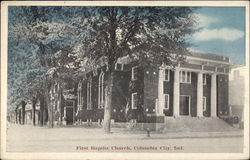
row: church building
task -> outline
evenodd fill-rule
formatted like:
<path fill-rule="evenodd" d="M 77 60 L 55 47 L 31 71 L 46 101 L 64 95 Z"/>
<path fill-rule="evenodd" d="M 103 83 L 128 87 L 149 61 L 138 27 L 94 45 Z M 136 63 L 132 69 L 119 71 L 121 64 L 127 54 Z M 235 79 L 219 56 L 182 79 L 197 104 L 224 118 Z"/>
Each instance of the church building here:
<path fill-rule="evenodd" d="M 115 67 L 113 91 L 112 92 L 112 112 L 111 117 L 114 122 L 127 122 L 129 121 L 155 123 L 158 117 L 178 117 L 182 116 L 189 117 L 221 117 L 229 115 L 229 107 L 228 103 L 229 89 L 229 75 L 231 64 L 228 57 L 213 54 L 197 53 L 191 53 L 187 56 L 185 61 L 174 68 L 167 66 L 163 66 L 158 69 L 145 69 L 136 62 L 127 57 L 120 58 Z M 76 97 L 71 111 L 68 110 L 69 113 L 63 113 L 72 116 L 72 121 L 78 120 L 82 121 L 103 122 L 104 112 L 105 96 L 104 91 L 107 84 L 107 77 L 105 73 L 105 66 L 99 68 L 94 71 L 88 71 L 78 82 L 75 93 Z"/>

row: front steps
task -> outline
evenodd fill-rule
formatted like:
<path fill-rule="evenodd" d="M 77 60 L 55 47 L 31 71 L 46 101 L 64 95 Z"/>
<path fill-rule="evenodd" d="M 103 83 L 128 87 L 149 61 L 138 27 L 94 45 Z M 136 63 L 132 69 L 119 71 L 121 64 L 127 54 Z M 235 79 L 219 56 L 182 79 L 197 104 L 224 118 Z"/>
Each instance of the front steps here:
<path fill-rule="evenodd" d="M 233 131 L 237 131 L 238 129 L 231 126 L 223 120 L 218 118 L 218 117 L 213 118 L 209 117 L 186 117 L 182 116 L 184 117 L 175 117 L 177 118 L 169 117 L 165 117 L 165 123 L 164 131 L 169 132 L 220 132 Z"/>

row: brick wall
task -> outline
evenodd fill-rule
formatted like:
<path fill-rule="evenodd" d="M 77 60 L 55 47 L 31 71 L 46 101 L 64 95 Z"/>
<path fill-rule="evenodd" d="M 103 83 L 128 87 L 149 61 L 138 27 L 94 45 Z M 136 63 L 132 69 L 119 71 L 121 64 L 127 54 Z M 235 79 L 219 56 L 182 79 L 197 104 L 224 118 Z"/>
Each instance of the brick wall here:
<path fill-rule="evenodd" d="M 210 115 L 211 111 L 211 103 L 210 105 L 211 101 L 211 75 L 207 74 L 206 75 L 206 83 L 207 84 L 203 85 L 203 96 L 207 97 L 206 98 L 206 109 L 207 110 L 203 111 L 203 115 L 206 117 L 209 117 L 211 114 Z"/>
<path fill-rule="evenodd" d="M 165 115 L 168 116 L 173 116 L 173 94 L 174 78 L 174 72 L 172 71 L 170 71 L 170 81 L 164 81 L 164 92 L 163 90 L 164 94 L 169 94 L 169 110 L 165 110 Z"/>
<path fill-rule="evenodd" d="M 155 113 L 155 106 L 156 100 L 158 97 L 158 70 L 154 69 L 145 69 L 144 74 L 144 112 L 147 113 L 151 114 Z"/>
<path fill-rule="evenodd" d="M 137 80 L 131 80 L 132 67 L 139 65 L 136 62 L 129 64 L 127 67 L 130 74 L 130 78 L 128 88 L 128 94 L 127 96 L 129 104 L 129 109 L 127 112 L 127 121 L 129 121 L 131 119 L 135 119 L 139 122 L 143 122 L 145 121 L 144 104 L 144 69 L 141 67 L 138 68 L 138 76 Z M 131 97 L 132 93 L 134 93 L 137 92 L 138 98 L 138 104 L 137 109 L 132 109 L 131 106 L 131 101 L 132 103 Z"/>
<path fill-rule="evenodd" d="M 135 61 L 124 66 L 124 71 L 115 71 L 114 76 L 114 81 L 115 83 L 113 89 L 112 103 L 113 109 L 112 107 L 111 117 L 117 122 L 123 122 L 128 121 L 132 119 L 137 119 L 138 122 L 145 122 L 147 114 L 155 114 L 155 103 L 158 98 L 158 69 L 147 69 L 139 67 L 138 77 L 136 81 L 131 79 L 132 67 L 139 65 Z M 87 106 L 87 80 L 85 79 L 82 86 L 83 90 L 82 92 L 83 98 L 83 109 L 81 112 L 80 117 L 82 120 L 91 119 L 96 122 L 99 119 L 103 119 L 104 110 L 98 108 L 98 77 L 102 70 L 98 69 L 97 73 L 98 74 L 92 77 L 92 110 L 86 110 Z M 217 94 L 218 114 L 220 113 L 223 115 L 228 114 L 228 75 L 221 74 L 217 76 Z M 180 83 L 180 95 L 186 95 L 190 96 L 190 116 L 197 116 L 197 73 L 191 72 L 191 84 L 187 83 Z M 164 90 L 164 94 L 169 94 L 169 110 L 165 112 L 165 116 L 173 116 L 173 92 L 174 72 L 170 70 L 170 81 L 164 81 L 163 84 Z M 211 75 L 207 74 L 206 85 L 203 85 L 203 95 L 206 96 L 206 111 L 203 112 L 204 116 L 210 117 L 211 81 Z M 138 98 L 138 104 L 137 109 L 131 109 L 131 94 L 137 92 Z M 107 75 L 104 76 L 105 82 L 105 86 L 107 83 Z"/>
<path fill-rule="evenodd" d="M 229 79 L 228 75 L 220 74 L 218 75 L 217 76 L 217 116 L 228 115 L 229 111 L 228 98 L 228 93 L 229 95 L 228 91 L 229 83 L 228 84 Z"/>
<path fill-rule="evenodd" d="M 131 79 L 131 75 L 130 71 L 115 71 L 114 78 L 114 83 L 113 90 L 112 95 L 113 93 L 112 100 L 112 107 L 113 107 L 111 116 L 115 121 L 116 122 L 125 122 L 126 120 L 126 104 L 128 103 L 127 99 L 128 95 L 128 90 L 129 80 Z"/>

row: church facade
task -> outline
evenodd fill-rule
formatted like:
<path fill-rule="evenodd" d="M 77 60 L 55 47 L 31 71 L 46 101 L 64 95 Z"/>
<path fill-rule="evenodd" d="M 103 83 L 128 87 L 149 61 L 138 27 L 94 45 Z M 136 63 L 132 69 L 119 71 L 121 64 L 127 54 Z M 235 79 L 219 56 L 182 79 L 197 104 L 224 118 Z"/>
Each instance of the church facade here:
<path fill-rule="evenodd" d="M 124 57 L 119 60 L 115 67 L 114 82 L 112 93 L 112 110 L 111 117 L 114 122 L 144 122 L 153 123 L 157 122 L 157 117 L 179 117 L 183 116 L 188 117 L 224 117 L 229 115 L 228 95 L 229 75 L 231 64 L 228 57 L 211 54 L 195 53 L 188 54 L 185 61 L 174 68 L 167 66 L 163 66 L 158 69 L 146 69 L 141 66 L 135 61 L 131 61 L 128 57 Z M 87 72 L 79 80 L 75 86 L 75 99 L 66 99 L 65 103 L 70 103 L 71 105 L 65 105 L 63 116 L 74 123 L 75 121 L 102 122 L 104 115 L 105 93 L 104 93 L 107 82 L 107 77 L 105 73 L 105 67 L 101 67 L 96 70 Z"/>

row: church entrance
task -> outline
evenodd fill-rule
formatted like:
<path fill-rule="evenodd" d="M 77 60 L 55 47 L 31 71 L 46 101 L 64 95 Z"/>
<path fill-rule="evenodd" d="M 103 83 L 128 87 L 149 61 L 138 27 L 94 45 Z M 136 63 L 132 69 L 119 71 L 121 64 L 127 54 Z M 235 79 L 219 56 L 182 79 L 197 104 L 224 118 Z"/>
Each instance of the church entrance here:
<path fill-rule="evenodd" d="M 180 115 L 188 116 L 190 113 L 190 96 L 185 95 L 181 95 L 180 98 Z"/>

